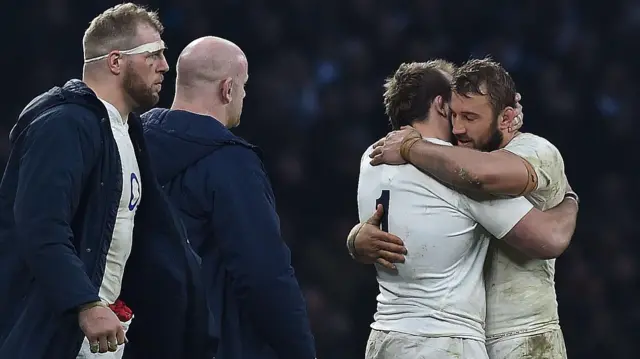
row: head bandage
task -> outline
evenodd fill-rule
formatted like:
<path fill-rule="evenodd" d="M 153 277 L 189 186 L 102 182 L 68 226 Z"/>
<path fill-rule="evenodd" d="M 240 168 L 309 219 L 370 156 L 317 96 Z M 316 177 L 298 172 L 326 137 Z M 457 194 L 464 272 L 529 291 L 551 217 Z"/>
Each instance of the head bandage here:
<path fill-rule="evenodd" d="M 160 40 L 155 42 L 147 43 L 143 44 L 132 49 L 126 50 L 117 50 L 120 54 L 131 55 L 146 53 L 152 53 L 160 51 L 166 49 L 164 41 Z M 107 58 L 109 56 L 109 52 L 107 54 L 83 60 L 85 64 Z"/>

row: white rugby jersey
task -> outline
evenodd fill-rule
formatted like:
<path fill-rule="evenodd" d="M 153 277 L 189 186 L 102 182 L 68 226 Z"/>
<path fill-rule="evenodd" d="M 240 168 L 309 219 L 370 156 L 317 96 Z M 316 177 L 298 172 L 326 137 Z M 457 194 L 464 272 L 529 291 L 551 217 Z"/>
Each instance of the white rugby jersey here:
<path fill-rule="evenodd" d="M 373 167 L 369 163 L 370 147 L 362 157 L 358 190 L 359 217 L 361 221 L 366 220 L 380 202 L 384 206 L 386 217 L 382 224 L 383 229 L 402 238 L 408 251 L 405 264 L 397 264 L 398 273 L 394 274 L 377 265 L 379 289 L 377 311 L 374 316 L 373 329 L 436 337 L 456 337 L 476 340 L 484 342 L 485 292 L 483 277 L 483 267 L 490 237 L 486 231 L 501 239 L 534 207 L 525 198 L 519 198 L 477 202 L 448 188 L 410 165 L 393 166 L 383 165 Z M 426 140 L 443 145 L 452 145 L 437 139 Z"/>
<path fill-rule="evenodd" d="M 126 262 L 131 252 L 135 213 L 141 200 L 141 177 L 133 145 L 128 132 L 127 118 L 123 119 L 116 108 L 108 102 L 101 100 L 108 111 L 112 132 L 117 145 L 122 167 L 123 186 L 111 243 L 107 254 L 105 272 L 99 291 L 99 296 L 101 300 L 109 304 L 113 304 L 119 296 Z"/>
<path fill-rule="evenodd" d="M 509 336 L 520 336 L 536 334 L 559 328 L 559 322 L 554 279 L 555 271 L 555 259 L 549 260 L 530 259 L 503 242 L 494 241 L 490 247 L 486 274 L 487 302 L 486 334 L 488 340 Z M 536 172 L 538 179 L 538 187 L 525 197 L 539 210 L 546 210 L 562 203 L 567 183 L 565 175 L 563 158 L 557 148 L 546 139 L 529 133 L 520 133 L 503 149 L 515 154 L 528 161 Z"/>

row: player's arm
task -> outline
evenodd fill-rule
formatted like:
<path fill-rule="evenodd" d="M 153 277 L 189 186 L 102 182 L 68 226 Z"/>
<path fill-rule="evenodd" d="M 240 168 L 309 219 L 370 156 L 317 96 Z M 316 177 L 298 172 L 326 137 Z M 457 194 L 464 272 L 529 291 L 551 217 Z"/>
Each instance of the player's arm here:
<path fill-rule="evenodd" d="M 467 198 L 465 202 L 469 215 L 479 223 L 496 238 L 504 241 L 531 258 L 546 259 L 555 258 L 562 254 L 569 244 L 575 228 L 578 209 L 577 202 L 570 198 L 566 198 L 560 205 L 545 212 L 535 209 L 532 204 L 522 197 L 508 199 L 503 199 L 488 201 L 477 201 Z"/>
<path fill-rule="evenodd" d="M 516 196 L 525 195 L 536 189 L 538 180 L 537 175 L 528 161 L 512 153 L 502 150 L 490 152 L 484 152 L 462 147 L 445 146 L 419 140 L 415 142 L 409 149 L 405 159 L 421 170 L 430 174 L 441 181 L 463 191 L 476 192 L 482 192 L 495 195 L 503 195 Z"/>
<path fill-rule="evenodd" d="M 557 206 L 547 211 L 532 210 L 502 238 L 504 241 L 525 254 L 534 258 L 547 259 L 559 257 L 566 250 L 570 243 L 575 230 L 577 218 L 578 208 L 577 201 L 571 198 L 565 197 L 565 199 Z"/>
<path fill-rule="evenodd" d="M 78 116 L 54 111 L 42 116 L 27 127 L 17 140 L 14 151 L 20 151 L 19 176 L 14 206 L 14 215 L 18 246 L 31 273 L 54 309 L 59 313 L 78 308 L 84 304 L 99 300 L 98 291 L 89 278 L 72 242 L 74 237 L 70 224 L 78 204 L 84 179 L 88 175 L 97 152 L 96 146 L 100 143 L 99 134 L 88 127 L 89 122 Z"/>
<path fill-rule="evenodd" d="M 247 313 L 255 329 L 275 351 L 278 358 L 289 359 L 315 359 L 314 341 L 306 311 L 306 305 L 291 265 L 290 251 L 281 236 L 279 221 L 270 184 L 257 155 L 249 148 L 231 145 L 214 152 L 216 157 L 210 178 L 215 189 L 212 221 L 215 231 L 215 239 L 220 247 L 225 267 L 233 279 L 233 287 L 243 311 Z"/>

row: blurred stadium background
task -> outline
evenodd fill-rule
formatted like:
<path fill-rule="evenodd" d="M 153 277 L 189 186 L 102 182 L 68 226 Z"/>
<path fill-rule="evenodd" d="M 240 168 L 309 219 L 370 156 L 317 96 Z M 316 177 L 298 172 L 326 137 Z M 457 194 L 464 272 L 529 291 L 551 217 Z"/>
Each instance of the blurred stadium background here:
<path fill-rule="evenodd" d="M 640 49 L 640 2 L 632 0 L 587 1 L 571 0 L 413 0 L 216 0 L 137 1 L 159 11 L 166 28 L 167 57 L 172 67 L 181 49 L 190 41 L 204 35 L 222 36 L 235 42 L 248 53 L 250 77 L 242 124 L 235 132 L 263 148 L 276 195 L 284 235 L 293 250 L 295 268 L 306 294 L 320 358 L 345 359 L 362 358 L 378 291 L 373 268 L 352 263 L 344 247 L 345 235 L 357 219 L 356 192 L 359 158 L 366 147 L 389 130 L 381 104 L 382 82 L 402 61 L 421 61 L 440 56 L 459 63 L 470 57 L 490 54 L 511 72 L 523 97 L 526 130 L 549 138 L 563 153 L 570 182 L 582 197 L 579 225 L 570 249 L 558 260 L 556 277 L 561 320 L 570 358 L 638 358 L 636 340 L 640 339 L 640 319 L 638 267 L 638 193 L 632 187 L 638 183 L 637 131 Z M 21 109 L 34 96 L 73 77 L 81 77 L 82 58 L 81 37 L 89 21 L 116 1 L 42 0 L 5 0 L 0 22 L 5 43 L 2 58 L 4 77 L 3 117 L 0 123 L 0 163 L 5 161 L 9 152 L 8 134 Z M 170 106 L 173 94 L 173 69 L 166 77 L 160 105 Z"/>

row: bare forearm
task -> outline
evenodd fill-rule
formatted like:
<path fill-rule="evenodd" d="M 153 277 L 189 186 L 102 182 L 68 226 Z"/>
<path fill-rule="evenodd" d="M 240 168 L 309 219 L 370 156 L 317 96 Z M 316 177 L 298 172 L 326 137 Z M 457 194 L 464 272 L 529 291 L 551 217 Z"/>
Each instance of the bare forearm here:
<path fill-rule="evenodd" d="M 547 223 L 539 223 L 541 227 L 542 232 L 536 241 L 539 244 L 540 252 L 536 254 L 542 259 L 547 259 L 556 258 L 562 254 L 568 247 L 575 230 L 578 208 L 577 203 L 571 199 L 565 198 L 559 205 L 545 212 L 544 213 Z"/>
<path fill-rule="evenodd" d="M 522 195 L 529 181 L 529 174 L 524 160 L 513 154 L 504 151 L 484 152 L 460 147 L 442 146 L 421 141 L 410 148 L 409 159 L 412 164 L 421 170 L 432 175 L 439 180 L 471 195 L 482 193 L 490 195 L 504 195 L 511 196 Z"/>
<path fill-rule="evenodd" d="M 419 169 L 433 176 L 439 180 L 447 184 L 462 190 L 475 191 L 479 191 L 483 190 L 483 183 L 481 180 L 481 167 L 489 165 L 486 153 L 462 148 L 458 148 L 433 144 L 421 141 L 412 146 L 409 157 L 410 162 Z"/>
<path fill-rule="evenodd" d="M 552 216 L 555 221 L 553 228 L 552 238 L 556 241 L 555 247 L 564 251 L 568 246 L 574 233 L 576 225 L 578 208 L 577 204 L 573 199 L 565 198 L 559 205 L 547 211 L 547 214 Z"/>
<path fill-rule="evenodd" d="M 531 258 L 544 259 L 549 259 L 558 257 L 565 251 L 569 244 L 575 228 L 578 209 L 577 203 L 574 200 L 565 198 L 559 205 L 548 211 L 544 212 L 534 209 L 529 212 L 503 239 L 509 244 Z"/>

